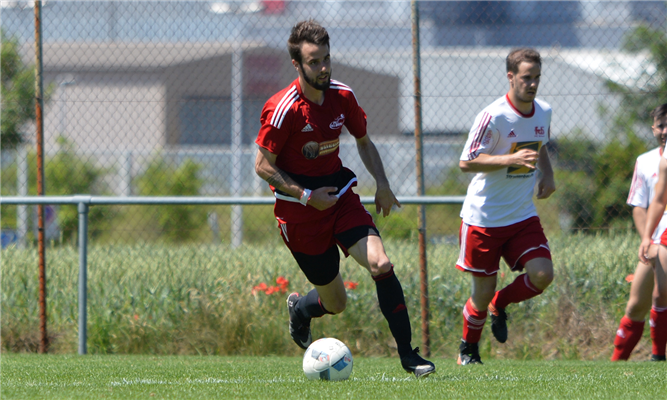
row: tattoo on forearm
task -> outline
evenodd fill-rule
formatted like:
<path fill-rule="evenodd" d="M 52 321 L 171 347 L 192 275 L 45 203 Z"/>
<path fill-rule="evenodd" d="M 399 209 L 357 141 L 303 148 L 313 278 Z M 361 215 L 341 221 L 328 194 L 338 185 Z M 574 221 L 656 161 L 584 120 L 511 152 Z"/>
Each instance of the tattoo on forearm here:
<path fill-rule="evenodd" d="M 286 184 L 287 184 L 287 180 L 289 179 L 289 175 L 283 171 L 279 170 L 267 179 L 267 182 L 272 186 L 279 189 L 283 189 Z"/>

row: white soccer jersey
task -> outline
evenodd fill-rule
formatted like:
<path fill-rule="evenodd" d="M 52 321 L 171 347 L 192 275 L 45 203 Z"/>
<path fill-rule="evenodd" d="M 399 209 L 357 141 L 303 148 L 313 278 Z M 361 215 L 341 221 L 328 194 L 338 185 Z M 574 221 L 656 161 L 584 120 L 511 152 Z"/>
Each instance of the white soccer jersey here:
<path fill-rule="evenodd" d="M 636 162 L 630 190 L 627 203 L 632 206 L 648 209 L 649 203 L 653 200 L 655 191 L 655 186 L 658 180 L 659 163 L 661 156 L 660 146 L 638 156 Z M 667 209 L 652 236 L 653 243 L 660 243 L 660 237 L 667 227 Z"/>
<path fill-rule="evenodd" d="M 549 141 L 551 116 L 552 112 L 551 108 L 546 102 L 536 99 L 533 104 L 533 111 L 530 115 L 523 114 L 512 105 L 507 94 L 492 103 L 478 114 L 471 129 L 460 159 L 466 161 L 475 159 L 479 154 L 498 155 L 510 154 L 526 148 L 538 151 Z M 509 167 L 490 172 L 479 172 L 472 179 L 460 214 L 465 224 L 486 227 L 496 227 L 507 226 L 538 215 L 532 199 L 536 180 L 534 169 Z"/>

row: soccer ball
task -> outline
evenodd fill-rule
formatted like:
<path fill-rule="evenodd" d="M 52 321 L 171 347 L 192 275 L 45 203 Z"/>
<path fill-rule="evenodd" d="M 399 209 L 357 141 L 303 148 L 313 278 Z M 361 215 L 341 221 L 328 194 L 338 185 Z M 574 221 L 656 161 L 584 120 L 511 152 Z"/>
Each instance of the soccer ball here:
<path fill-rule="evenodd" d="M 338 381 L 348 379 L 352 371 L 353 365 L 353 359 L 350 350 L 344 343 L 337 339 L 333 338 L 323 338 L 313 342 L 305 352 L 303 360 L 303 370 L 307 378 L 311 380 L 325 380 Z"/>

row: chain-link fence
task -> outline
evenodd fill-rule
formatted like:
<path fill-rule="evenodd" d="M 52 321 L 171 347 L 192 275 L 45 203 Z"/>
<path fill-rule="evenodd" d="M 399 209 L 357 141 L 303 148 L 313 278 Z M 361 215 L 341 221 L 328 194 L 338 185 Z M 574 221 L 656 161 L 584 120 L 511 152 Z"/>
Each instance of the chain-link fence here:
<path fill-rule="evenodd" d="M 636 156 L 658 145 L 651 133 L 649 111 L 667 100 L 667 3 L 642 1 L 480 1 L 418 2 L 422 125 L 416 130 L 411 11 L 410 1 L 43 1 L 40 18 L 44 91 L 44 195 L 270 197 L 268 185 L 253 172 L 260 113 L 266 99 L 297 78 L 285 46 L 290 29 L 297 21 L 314 18 L 330 31 L 334 78 L 349 85 L 368 116 L 368 130 L 379 151 L 396 196 L 417 195 L 415 130 L 423 134 L 424 183 L 426 195 L 464 195 L 470 177 L 459 170 L 457 162 L 476 113 L 508 91 L 504 60 L 512 47 L 535 46 L 543 56 L 542 81 L 538 95 L 553 107 L 550 150 L 558 190 L 549 200 L 538 202 L 538 210 L 548 236 L 580 230 L 632 229 L 631 210 L 626 203 Z M 94 257 L 91 286 L 86 286 L 85 268 L 79 269 L 79 345 L 85 349 L 85 292 L 94 293 L 90 340 L 97 352 L 140 352 L 229 353 L 249 351 L 245 334 L 252 335 L 253 313 L 274 313 L 274 298 L 247 306 L 249 295 L 285 290 L 291 278 L 295 287 L 307 286 L 280 240 L 271 206 L 95 205 L 88 210 L 87 228 Z M 32 2 L 0 0 L 2 39 L 2 93 L 1 196 L 37 195 L 37 153 L 35 115 L 35 15 Z M 3 349 L 31 349 L 36 292 L 26 266 L 33 266 L 38 214 L 34 206 L 1 205 L 3 268 L 13 280 L 3 282 L 3 292 L 12 292 L 3 303 Z M 50 317 L 59 339 L 58 351 L 70 350 L 76 307 L 72 301 L 76 278 L 71 268 L 80 213 L 76 206 L 56 205 L 45 208 L 46 239 L 55 249 L 54 272 L 49 278 Z M 460 204 L 426 206 L 427 238 L 441 255 L 435 262 L 440 270 L 456 258 Z M 408 204 L 385 218 L 375 218 L 383 238 L 396 239 L 392 256 L 413 272 L 419 208 Z M 460 321 L 457 283 L 432 298 L 438 305 L 431 308 L 441 341 L 451 337 L 451 309 Z M 353 136 L 344 134 L 340 143 L 340 159 L 359 176 L 359 194 L 372 196 L 375 183 L 356 153 Z M 43 348 L 47 348 L 44 279 L 40 253 L 40 326 Z M 261 352 L 286 353 L 282 335 Z M 403 281 L 407 293 L 416 293 L 416 274 L 407 273 Z M 162 340 L 162 333 L 183 332 L 184 341 Z M 365 349 L 363 335 L 355 336 L 357 350 Z M 153 335 L 159 339 L 144 348 L 141 340 Z M 194 340 L 185 332 L 202 331 Z M 382 338 L 382 333 L 370 332 L 367 337 Z M 6 285 L 24 285 L 12 291 Z"/>
<path fill-rule="evenodd" d="M 369 134 L 379 149 L 393 189 L 398 196 L 416 195 L 412 45 L 410 1 L 353 1 L 150 1 L 45 1 L 42 10 L 43 66 L 46 98 L 44 115 L 45 195 L 86 194 L 120 196 L 167 195 L 236 196 L 270 196 L 269 187 L 253 173 L 259 115 L 265 100 L 297 77 L 285 47 L 290 28 L 299 20 L 314 18 L 330 31 L 334 78 L 351 86 L 368 116 Z M 657 146 L 651 135 L 648 111 L 664 101 L 665 55 L 656 49 L 665 48 L 665 2 L 452 1 L 448 2 L 419 2 L 425 182 L 428 195 L 464 195 L 469 177 L 458 170 L 458 158 L 476 113 L 508 90 L 504 61 L 510 47 L 535 46 L 543 56 L 542 81 L 538 95 L 553 106 L 551 155 L 557 176 L 558 193 L 538 207 L 548 234 L 575 229 L 630 228 L 630 207 L 625 204 L 636 155 Z M 30 85 L 20 84 L 34 69 L 34 15 L 31 2 L 1 0 L 3 59 L 2 68 L 2 196 L 35 195 L 35 138 Z M 94 207 L 90 217 L 91 241 L 101 243 L 163 242 L 234 243 L 230 207 L 128 207 Z M 2 205 L 3 245 L 33 243 L 36 222 L 33 207 Z M 243 206 L 243 243 L 279 240 L 270 206 Z M 458 230 L 458 206 L 428 206 L 428 239 L 454 241 Z M 75 207 L 47 207 L 47 238 L 57 243 L 74 242 L 77 215 Z M 341 159 L 359 175 L 359 193 L 372 196 L 375 183 L 360 161 L 351 135 L 343 135 L 340 148 Z M 410 237 L 416 226 L 416 209 L 408 206 L 388 219 L 378 221 L 384 236 Z"/>

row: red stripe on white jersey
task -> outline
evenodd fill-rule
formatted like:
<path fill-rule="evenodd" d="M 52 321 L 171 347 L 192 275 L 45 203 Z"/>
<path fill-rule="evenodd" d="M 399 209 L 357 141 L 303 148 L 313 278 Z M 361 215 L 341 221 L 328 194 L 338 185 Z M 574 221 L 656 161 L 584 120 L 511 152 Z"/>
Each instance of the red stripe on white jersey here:
<path fill-rule="evenodd" d="M 635 165 L 631 186 L 628 198 L 627 203 L 630 203 L 637 189 L 637 186 L 640 182 L 637 171 L 638 167 L 638 162 L 636 162 Z"/>
<path fill-rule="evenodd" d="M 487 127 L 491 120 L 491 115 L 485 112 L 481 120 L 473 141 L 468 155 L 468 159 L 471 160 L 475 159 L 478 155 L 478 151 L 485 134 Z"/>

